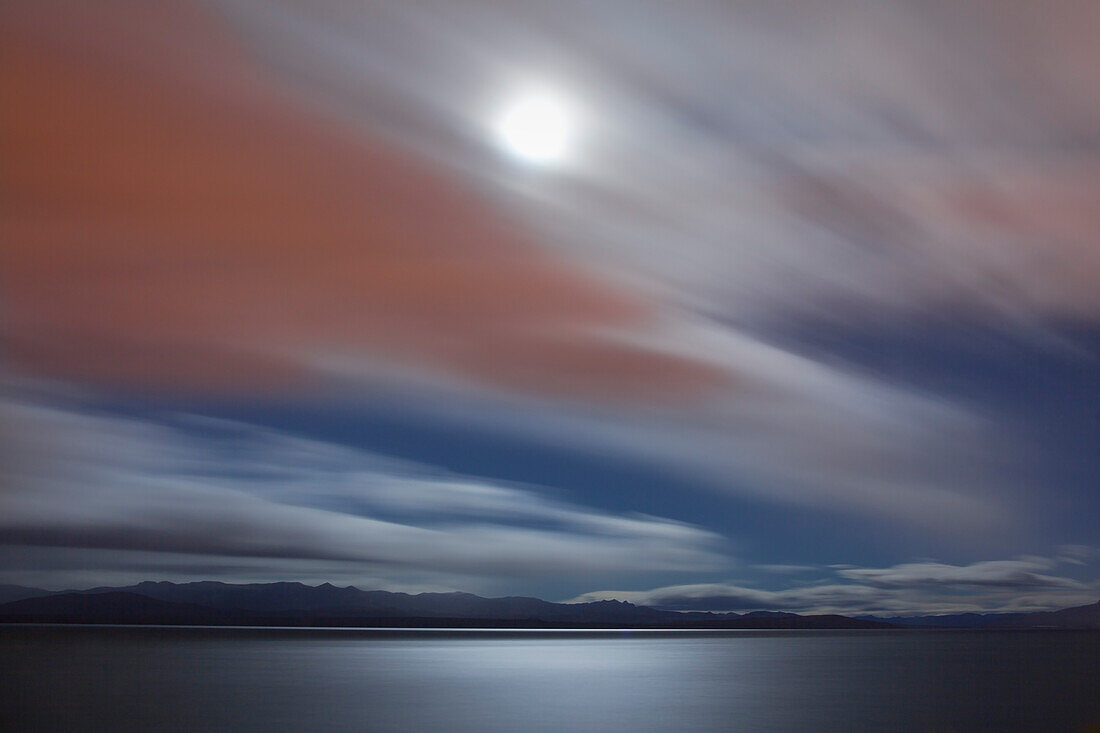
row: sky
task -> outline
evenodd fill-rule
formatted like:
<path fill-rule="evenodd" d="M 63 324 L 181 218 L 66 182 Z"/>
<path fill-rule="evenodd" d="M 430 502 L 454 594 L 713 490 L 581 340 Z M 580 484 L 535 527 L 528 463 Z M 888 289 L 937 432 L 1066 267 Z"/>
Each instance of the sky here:
<path fill-rule="evenodd" d="M 181 0 L 12 0 L 0 6 L 0 228 L 0 582 L 63 589 L 156 580 L 297 581 L 414 592 L 452 590 L 568 601 L 612 598 L 680 610 L 905 613 L 1055 609 L 1100 599 L 1100 383 L 1100 5 L 1071 1 L 592 2 Z"/>

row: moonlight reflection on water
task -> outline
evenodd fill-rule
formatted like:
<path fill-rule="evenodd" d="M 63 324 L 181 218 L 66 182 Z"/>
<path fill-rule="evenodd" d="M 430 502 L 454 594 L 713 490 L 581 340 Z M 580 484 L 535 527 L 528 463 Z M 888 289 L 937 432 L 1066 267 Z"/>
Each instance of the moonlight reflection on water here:
<path fill-rule="evenodd" d="M 1070 632 L 545 632 L 10 627 L 0 630 L 0 710 L 22 730 L 92 731 L 111 721 L 111 729 L 279 731 L 318 729 L 345 731 L 484 730 L 568 731 L 965 730 L 1078 730 L 1100 720 L 1099 677 L 1094 661 L 1100 653 L 1100 634 Z"/>

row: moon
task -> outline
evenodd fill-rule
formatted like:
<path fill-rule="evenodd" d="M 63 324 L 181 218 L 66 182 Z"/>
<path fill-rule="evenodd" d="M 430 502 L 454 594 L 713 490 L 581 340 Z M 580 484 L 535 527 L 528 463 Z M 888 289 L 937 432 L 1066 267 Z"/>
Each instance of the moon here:
<path fill-rule="evenodd" d="M 528 163 L 547 165 L 561 161 L 567 153 L 573 130 L 573 123 L 568 105 L 560 98 L 550 93 L 531 93 L 519 96 L 504 106 L 496 122 L 495 131 L 500 146 L 512 156 Z"/>

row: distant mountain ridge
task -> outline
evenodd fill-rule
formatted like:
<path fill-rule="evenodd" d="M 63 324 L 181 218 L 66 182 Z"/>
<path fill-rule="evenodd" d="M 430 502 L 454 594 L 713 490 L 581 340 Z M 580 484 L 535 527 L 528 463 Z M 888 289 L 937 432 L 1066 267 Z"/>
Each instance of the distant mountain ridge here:
<path fill-rule="evenodd" d="M 7 584 L 0 584 L 0 604 L 2 604 L 17 600 L 38 596 L 52 595 L 53 592 L 41 589 Z"/>
<path fill-rule="evenodd" d="M 486 598 L 463 592 L 408 594 L 323 584 L 315 587 L 293 582 L 234 584 L 211 581 L 180 583 L 146 581 L 132 586 L 53 591 L 0 584 L 0 622 L 207 624 L 211 625 L 372 626 L 495 626 L 510 627 L 763 628 L 867 628 L 918 627 L 1007 629 L 1040 628 L 1100 629 L 1100 603 L 1049 612 L 1002 614 L 960 614 L 945 616 L 868 617 L 853 618 L 839 615 L 802 615 L 778 611 L 756 611 L 748 614 L 668 611 L 611 600 L 580 603 L 555 603 L 531 597 Z"/>
<path fill-rule="evenodd" d="M 167 602 L 135 593 L 109 591 L 100 593 L 65 593 L 30 597 L 0 605 L 0 620 L 30 620 L 57 623 L 170 624 L 179 625 L 222 625 L 230 619 L 228 615 L 215 609 L 195 604 Z"/>
<path fill-rule="evenodd" d="M 342 588 L 328 584 L 309 586 L 299 583 L 229 584 L 210 580 L 182 584 L 148 581 L 125 587 L 105 587 L 55 592 L 11 586 L 6 596 L 18 598 L 0 605 L 0 622 L 214 624 L 218 625 L 377 626 L 469 626 L 474 625 L 520 627 L 755 628 L 888 628 L 889 624 L 834 615 L 806 616 L 776 612 L 759 612 L 751 614 L 665 611 L 613 600 L 578 603 L 555 603 L 531 597 L 486 598 L 463 592 L 412 594 L 363 590 L 350 586 Z"/>
<path fill-rule="evenodd" d="M 134 593 L 165 601 L 199 604 L 221 610 L 284 614 L 321 612 L 325 615 L 336 615 L 378 617 L 528 619 L 578 621 L 593 619 L 612 620 L 629 617 L 631 621 L 659 622 L 668 618 L 668 612 L 612 601 L 604 601 L 581 604 L 559 604 L 528 597 L 487 598 L 460 592 L 411 594 L 376 590 L 366 591 L 350 586 L 342 588 L 328 584 L 309 586 L 299 583 L 237 584 L 203 581 L 183 584 L 148 582 L 121 588 L 94 588 L 76 593 L 97 593 L 115 591 Z"/>
<path fill-rule="evenodd" d="M 1033 628 L 1100 629 L 1100 602 L 1053 611 L 978 614 L 974 613 L 916 616 L 859 616 L 865 620 L 875 620 L 902 626 L 933 628 L 1018 629 Z"/>

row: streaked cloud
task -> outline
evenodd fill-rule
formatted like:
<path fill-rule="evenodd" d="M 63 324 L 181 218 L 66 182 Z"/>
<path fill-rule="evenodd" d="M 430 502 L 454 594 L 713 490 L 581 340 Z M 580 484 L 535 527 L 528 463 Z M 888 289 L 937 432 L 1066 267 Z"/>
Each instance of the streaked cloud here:
<path fill-rule="evenodd" d="M 1076 565 L 1087 565 L 1094 561 L 1096 558 L 1100 558 L 1100 548 L 1087 545 L 1077 544 L 1067 544 L 1059 547 L 1059 561 L 1069 563 Z"/>
<path fill-rule="evenodd" d="M 0 8 L 0 156 L 4 376 L 10 397 L 0 423 L 5 441 L 4 531 L 14 546 L 206 558 L 219 567 L 342 573 L 359 561 L 398 586 L 605 572 L 610 587 L 663 586 L 684 572 L 688 595 L 821 609 L 926 602 L 933 593 L 1014 591 L 1025 604 L 1082 592 L 1044 562 L 1089 569 L 1098 537 L 1084 520 L 1095 508 L 1094 416 L 1100 323 L 1100 106 L 1096 4 L 1067 1 L 898 5 L 886 2 L 554 2 L 187 0 L 11 0 Z M 573 466 L 521 484 L 388 457 L 345 439 L 305 438 L 319 405 L 340 404 L 365 416 L 381 401 L 425 421 L 634 468 L 661 477 L 631 508 L 631 486 L 588 487 L 588 498 L 553 485 Z M 778 531 L 798 517 L 806 546 L 755 544 L 745 566 L 801 580 L 778 567 L 817 567 L 816 547 L 849 542 L 824 582 L 798 590 L 751 590 L 722 579 L 735 519 L 754 510 Z M 530 89 L 551 89 L 569 104 L 572 146 L 554 167 L 517 163 L 493 135 L 501 108 Z M 304 405 L 300 425 L 201 424 L 203 409 L 230 414 L 283 401 Z M 142 418 L 64 398 L 68 391 L 141 404 Z M 939 381 L 914 378 L 942 347 L 960 352 Z M 165 398 L 194 406 L 186 417 L 147 418 Z M 706 528 L 688 513 L 693 502 L 711 502 Z M 1054 561 L 1020 557 L 1062 543 Z"/>
<path fill-rule="evenodd" d="M 909 587 L 927 585 L 974 587 L 1002 587 L 1020 589 L 1051 587 L 1076 588 L 1082 587 L 1079 582 L 1038 572 L 1053 568 L 1056 563 L 1042 559 L 991 561 L 975 563 L 965 566 L 957 566 L 940 563 L 909 563 L 881 569 L 859 568 L 838 571 L 837 575 L 869 585 L 883 587 Z"/>
<path fill-rule="evenodd" d="M 569 395 L 655 395 L 694 391 L 723 382 L 721 371 L 703 363 L 584 336 L 576 326 L 643 330 L 655 307 L 643 293 L 619 287 L 536 246 L 522 228 L 452 176 L 352 126 L 292 102 L 231 40 L 216 16 L 188 3 L 152 3 L 133 14 L 128 3 L 14 3 L 5 7 L 5 116 L 4 183 L 14 202 L 5 215 L 8 246 L 5 326 L 9 357 L 22 370 L 115 386 L 212 390 L 304 386 L 312 353 L 378 353 L 509 387 Z M 203 65 L 178 64 L 170 51 L 203 48 Z"/>
<path fill-rule="evenodd" d="M 778 610 L 809 613 L 871 614 L 958 613 L 962 612 L 1047 610 L 1093 602 L 1100 589 L 1096 582 L 1081 582 L 1067 577 L 1039 574 L 1034 571 L 1052 569 L 1058 564 L 1042 557 L 1025 560 L 986 561 L 960 566 L 938 563 L 910 563 L 882 569 L 844 568 L 835 571 L 835 575 L 849 582 L 838 583 L 827 577 L 778 590 L 771 590 L 724 583 L 711 583 L 670 586 L 640 591 L 599 591 L 586 593 L 574 598 L 576 602 L 612 599 L 673 610 L 691 611 L 746 612 L 758 610 Z"/>
<path fill-rule="evenodd" d="M 704 572 L 726 565 L 719 537 L 697 527 L 657 517 L 614 514 L 540 496 L 535 488 L 483 483 L 348 448 L 300 439 L 242 424 L 205 425 L 199 432 L 186 416 L 162 421 L 99 415 L 47 406 L 7 403 L 4 419 L 28 432 L 11 442 L 21 460 L 4 468 L 0 544 L 298 561 L 358 562 L 364 575 L 406 568 L 412 572 L 477 576 L 555 577 L 603 573 Z"/>
<path fill-rule="evenodd" d="M 789 574 L 793 574 L 816 571 L 817 567 L 810 565 L 767 564 L 760 564 L 753 567 L 768 573 Z"/>

